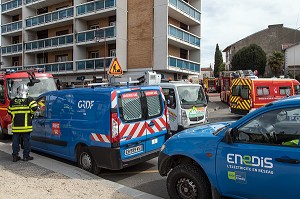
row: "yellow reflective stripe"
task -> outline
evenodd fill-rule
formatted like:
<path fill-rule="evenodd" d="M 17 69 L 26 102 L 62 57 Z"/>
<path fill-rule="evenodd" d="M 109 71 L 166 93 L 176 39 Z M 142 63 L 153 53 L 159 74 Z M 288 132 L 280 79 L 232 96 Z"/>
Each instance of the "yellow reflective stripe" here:
<path fill-rule="evenodd" d="M 34 104 L 36 104 L 36 101 L 33 101 L 29 103 L 29 107 L 30 106 Z"/>
<path fill-rule="evenodd" d="M 24 111 L 11 111 L 12 114 L 23 114 L 30 113 L 30 110 L 26 111 L 22 110 Z"/>
<path fill-rule="evenodd" d="M 27 127 L 21 126 L 19 126 L 15 127 L 17 126 L 12 126 L 12 129 L 20 130 L 25 129 L 32 129 L 32 126 L 25 126 Z"/>
<path fill-rule="evenodd" d="M 16 107 L 11 107 L 8 109 L 12 110 L 25 109 L 29 109 L 29 106 L 14 106 Z"/>
<path fill-rule="evenodd" d="M 20 130 L 16 130 L 12 129 L 12 132 L 15 133 L 29 132 L 33 131 L 31 130 L 33 129 Z"/>

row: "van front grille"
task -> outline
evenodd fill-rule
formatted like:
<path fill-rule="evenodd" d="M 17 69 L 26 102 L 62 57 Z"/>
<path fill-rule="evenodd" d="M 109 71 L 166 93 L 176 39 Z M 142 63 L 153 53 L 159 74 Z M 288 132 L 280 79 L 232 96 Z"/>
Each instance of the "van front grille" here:
<path fill-rule="evenodd" d="M 203 120 L 204 116 L 201 116 L 197 117 L 190 118 L 189 117 L 190 121 L 194 121 L 194 122 L 198 121 Z"/>

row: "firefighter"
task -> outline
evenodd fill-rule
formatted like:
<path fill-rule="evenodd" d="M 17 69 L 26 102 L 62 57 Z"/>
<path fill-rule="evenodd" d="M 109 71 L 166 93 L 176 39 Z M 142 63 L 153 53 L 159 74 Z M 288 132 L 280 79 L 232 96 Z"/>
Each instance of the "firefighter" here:
<path fill-rule="evenodd" d="M 28 97 L 28 92 L 29 90 L 27 85 L 21 84 L 17 89 L 17 96 L 11 100 L 8 109 L 8 114 L 10 114 L 12 118 L 12 134 L 13 132 L 12 147 L 13 152 L 12 154 L 13 158 L 13 162 L 16 162 L 22 158 L 19 155 L 20 148 L 19 143 L 20 145 L 20 137 L 22 137 L 24 146 L 23 155 L 23 161 L 28 161 L 34 159 L 30 155 L 30 134 L 32 131 L 32 120 L 34 112 L 37 110 L 37 103 L 32 97 Z"/>

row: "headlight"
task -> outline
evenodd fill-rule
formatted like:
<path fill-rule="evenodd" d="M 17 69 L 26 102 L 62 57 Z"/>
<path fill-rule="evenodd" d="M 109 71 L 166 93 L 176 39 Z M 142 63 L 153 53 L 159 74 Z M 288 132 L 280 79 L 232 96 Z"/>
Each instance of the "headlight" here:
<path fill-rule="evenodd" d="M 165 145 L 164 143 L 161 147 L 161 150 L 159 151 L 163 151 L 165 149 Z"/>

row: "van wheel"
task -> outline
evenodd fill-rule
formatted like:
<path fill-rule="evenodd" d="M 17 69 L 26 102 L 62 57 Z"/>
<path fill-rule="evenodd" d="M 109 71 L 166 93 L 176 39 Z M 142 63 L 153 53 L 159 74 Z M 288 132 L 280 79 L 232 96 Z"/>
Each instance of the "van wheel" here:
<path fill-rule="evenodd" d="M 195 166 L 191 164 L 183 164 L 178 166 L 177 166 L 172 170 L 168 176 L 167 181 L 167 188 L 170 198 L 183 199 L 207 199 L 211 198 L 211 190 L 210 185 L 207 179 L 205 178 L 203 173 Z"/>
<path fill-rule="evenodd" d="M 7 134 L 4 134 L 1 124 L 0 127 L 0 139 L 4 140 L 5 139 L 7 138 Z"/>
<path fill-rule="evenodd" d="M 78 159 L 78 166 L 81 168 L 94 174 L 97 175 L 100 173 L 101 169 L 102 168 L 97 167 L 96 163 L 93 157 L 87 147 L 82 147 L 79 151 L 77 161 Z"/>

